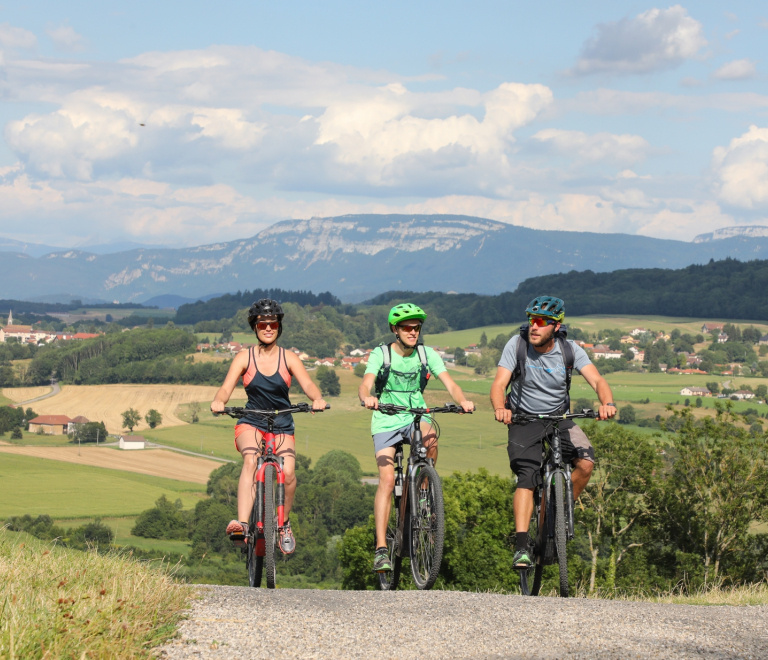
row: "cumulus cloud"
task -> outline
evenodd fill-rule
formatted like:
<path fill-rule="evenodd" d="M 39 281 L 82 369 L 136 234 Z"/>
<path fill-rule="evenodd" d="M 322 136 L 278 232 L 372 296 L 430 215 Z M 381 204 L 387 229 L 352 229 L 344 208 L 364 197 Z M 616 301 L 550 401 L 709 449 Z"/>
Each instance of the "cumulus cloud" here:
<path fill-rule="evenodd" d="M 742 59 L 729 62 L 719 67 L 712 73 L 712 77 L 719 80 L 743 80 L 753 78 L 756 73 L 755 61 L 747 59 Z"/>
<path fill-rule="evenodd" d="M 573 157 L 579 161 L 594 162 L 607 162 L 623 165 L 632 164 L 644 159 L 651 150 L 650 144 L 640 136 L 627 134 L 619 135 L 603 132 L 590 135 L 584 132 L 555 129 L 546 129 L 536 133 L 531 137 L 532 141 L 537 142 L 555 152 Z"/>
<path fill-rule="evenodd" d="M 82 51 L 84 48 L 82 35 L 78 34 L 70 25 L 62 25 L 57 27 L 50 27 L 45 31 L 49 37 L 53 42 L 55 47 L 61 51 L 70 52 L 75 52 Z"/>
<path fill-rule="evenodd" d="M 717 147 L 713 153 L 712 166 L 717 182 L 719 197 L 729 205 L 746 209 L 757 209 L 768 208 L 768 128 L 762 128 L 752 125 L 746 133 L 732 140 L 727 147 Z"/>
<path fill-rule="evenodd" d="M 37 38 L 33 33 L 22 28 L 11 26 L 8 22 L 0 23 L 0 45 L 9 48 L 33 48 L 37 43 Z"/>
<path fill-rule="evenodd" d="M 707 44 L 702 24 L 688 15 L 687 10 L 678 4 L 667 9 L 651 9 L 632 18 L 625 18 L 615 22 L 600 24 L 596 27 L 596 34 L 585 42 L 576 65 L 567 72 L 573 75 L 585 75 L 599 73 L 624 74 L 639 74 L 675 68 L 687 59 L 694 57 Z"/>

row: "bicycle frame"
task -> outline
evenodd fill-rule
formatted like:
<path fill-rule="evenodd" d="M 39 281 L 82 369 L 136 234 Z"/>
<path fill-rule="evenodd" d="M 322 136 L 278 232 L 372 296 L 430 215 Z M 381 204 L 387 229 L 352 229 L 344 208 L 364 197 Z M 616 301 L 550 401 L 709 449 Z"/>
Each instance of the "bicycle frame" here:
<path fill-rule="evenodd" d="M 270 417 L 268 421 L 268 431 L 262 435 L 262 453 L 257 462 L 257 469 L 255 477 L 256 488 L 257 524 L 258 537 L 256 547 L 256 555 L 263 556 L 264 549 L 264 504 L 265 470 L 267 465 L 271 464 L 275 466 L 277 481 L 276 497 L 278 525 L 279 530 L 284 528 L 285 476 L 283 469 L 283 458 L 275 455 L 276 449 L 276 435 L 274 431 L 274 418 Z"/>
<path fill-rule="evenodd" d="M 552 439 L 549 443 L 549 448 L 543 468 L 542 491 L 549 514 L 553 514 L 552 508 L 554 499 L 550 497 L 552 481 L 556 473 L 563 473 L 567 494 L 566 503 L 566 532 L 568 540 L 572 540 L 574 536 L 575 525 L 574 520 L 573 489 L 570 464 L 563 461 L 559 426 L 555 425 Z M 554 537 L 554 515 L 546 515 L 548 537 Z M 543 531 L 540 526 L 540 533 Z"/>

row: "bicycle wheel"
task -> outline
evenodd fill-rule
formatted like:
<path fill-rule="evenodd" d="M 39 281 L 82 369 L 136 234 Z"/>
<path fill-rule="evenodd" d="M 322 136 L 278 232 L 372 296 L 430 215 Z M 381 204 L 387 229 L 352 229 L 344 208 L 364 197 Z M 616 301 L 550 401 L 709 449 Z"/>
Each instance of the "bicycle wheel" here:
<path fill-rule="evenodd" d="M 567 597 L 569 596 L 566 544 L 566 526 L 564 504 L 565 483 L 563 474 L 560 472 L 555 472 L 553 482 L 553 487 L 555 491 L 555 542 L 559 567 L 560 587 L 560 593 L 561 597 Z"/>
<path fill-rule="evenodd" d="M 400 498 L 393 495 L 392 509 L 386 533 L 386 539 L 389 556 L 393 567 L 392 571 L 381 573 L 377 573 L 379 588 L 381 590 L 396 590 L 400 579 L 402 560 L 398 553 L 397 540 L 396 542 L 400 515 L 399 511 L 400 503 Z M 374 532 L 374 550 L 377 543 Z"/>
<path fill-rule="evenodd" d="M 538 596 L 540 591 L 543 571 L 543 563 L 542 550 L 540 546 L 538 537 L 539 527 L 540 504 L 535 504 L 529 525 L 528 536 L 528 547 L 529 555 L 533 562 L 532 566 L 527 569 L 519 571 L 522 595 L 531 596 Z M 540 492 L 538 489 L 534 496 L 535 501 L 540 502 Z M 543 527 L 546 528 L 546 521 Z"/>
<path fill-rule="evenodd" d="M 264 561 L 266 572 L 266 576 L 267 588 L 274 589 L 276 585 L 276 553 L 277 531 L 276 509 L 275 498 L 275 475 L 276 473 L 274 465 L 267 464 L 264 473 L 265 486 L 264 521 L 265 553 Z"/>
<path fill-rule="evenodd" d="M 256 556 L 256 549 L 258 532 L 256 524 L 257 516 L 257 504 L 255 500 L 249 522 L 249 533 L 246 548 L 246 560 L 249 578 L 249 586 L 257 588 L 261 586 L 263 570 L 263 556 Z"/>
<path fill-rule="evenodd" d="M 421 590 L 431 589 L 439 574 L 442 558 L 444 538 L 444 507 L 441 483 L 435 468 L 427 465 L 421 467 L 415 477 L 417 504 L 417 515 L 410 520 L 410 554 L 412 575 L 417 588 Z"/>

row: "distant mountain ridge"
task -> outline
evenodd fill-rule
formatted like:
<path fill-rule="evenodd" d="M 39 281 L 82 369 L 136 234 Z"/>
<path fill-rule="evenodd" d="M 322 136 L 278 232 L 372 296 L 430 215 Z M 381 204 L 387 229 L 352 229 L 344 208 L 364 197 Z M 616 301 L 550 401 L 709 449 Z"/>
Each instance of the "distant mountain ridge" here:
<path fill-rule="evenodd" d="M 258 288 L 329 291 L 345 302 L 359 302 L 387 290 L 413 289 L 494 294 L 513 290 L 521 281 L 534 276 L 585 269 L 603 273 L 623 268 L 677 268 L 730 257 L 746 260 L 768 257 L 768 237 L 736 236 L 713 241 L 693 243 L 621 234 L 604 234 L 530 229 L 485 219 L 458 215 L 352 215 L 278 222 L 249 239 L 178 249 L 139 249 L 102 256 L 79 250 L 60 251 L 37 258 L 14 252 L 0 252 L 0 298 L 30 298 L 65 289 L 85 297 L 109 300 L 140 301 L 167 294 L 196 299 L 212 294 Z"/>
<path fill-rule="evenodd" d="M 763 237 L 768 237 L 768 226 L 760 225 L 752 225 L 750 226 L 739 226 L 723 228 L 716 230 L 712 232 L 699 235 L 694 238 L 694 243 L 699 243 L 736 237 L 754 238 Z"/>

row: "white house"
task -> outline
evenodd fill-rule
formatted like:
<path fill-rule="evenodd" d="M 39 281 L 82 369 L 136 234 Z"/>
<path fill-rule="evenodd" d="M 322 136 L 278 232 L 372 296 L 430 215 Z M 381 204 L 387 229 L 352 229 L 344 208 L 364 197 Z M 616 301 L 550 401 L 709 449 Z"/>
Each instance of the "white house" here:
<path fill-rule="evenodd" d="M 356 348 L 351 351 L 350 352 L 350 356 L 357 357 L 361 357 L 365 355 L 367 353 L 363 350 L 358 348 Z"/>
<path fill-rule="evenodd" d="M 126 435 L 120 437 L 118 445 L 120 449 L 128 450 L 139 449 L 144 449 L 146 445 L 145 439 L 143 436 L 133 435 Z"/>
<path fill-rule="evenodd" d="M 765 334 L 767 335 L 762 336 L 759 341 L 759 344 L 763 345 L 767 345 L 768 343 L 768 334 Z"/>
<path fill-rule="evenodd" d="M 639 327 L 638 328 L 634 328 L 630 333 L 633 337 L 636 337 L 645 333 L 648 332 L 645 328 Z"/>
<path fill-rule="evenodd" d="M 680 392 L 681 395 L 686 396 L 698 396 L 711 397 L 712 395 L 711 391 L 707 388 L 697 387 L 684 387 Z"/>
<path fill-rule="evenodd" d="M 734 393 L 731 395 L 743 400 L 746 399 L 751 399 L 755 397 L 754 393 L 748 390 L 740 390 L 733 392 Z"/>

